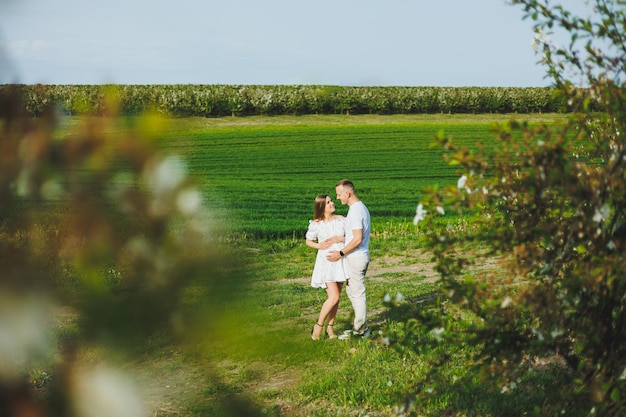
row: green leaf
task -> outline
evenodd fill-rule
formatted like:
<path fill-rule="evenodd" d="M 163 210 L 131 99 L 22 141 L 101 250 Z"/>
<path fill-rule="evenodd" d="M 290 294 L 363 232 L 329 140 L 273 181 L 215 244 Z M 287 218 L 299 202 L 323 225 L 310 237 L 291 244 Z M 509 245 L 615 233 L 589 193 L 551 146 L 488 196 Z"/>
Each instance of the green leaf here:
<path fill-rule="evenodd" d="M 611 393 L 610 397 L 612 401 L 616 402 L 616 403 L 620 401 L 620 392 L 618 388 L 614 388 L 611 392 Z"/>

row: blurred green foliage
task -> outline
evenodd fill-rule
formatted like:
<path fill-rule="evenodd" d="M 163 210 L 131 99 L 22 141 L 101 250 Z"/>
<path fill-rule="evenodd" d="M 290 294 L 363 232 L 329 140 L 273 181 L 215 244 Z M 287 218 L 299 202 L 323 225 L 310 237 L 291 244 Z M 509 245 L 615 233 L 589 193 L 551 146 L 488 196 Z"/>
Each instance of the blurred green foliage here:
<path fill-rule="evenodd" d="M 5 416 L 136 416 L 151 415 L 124 363 L 151 340 L 165 339 L 169 343 L 190 342 L 199 343 L 217 335 L 221 309 L 245 283 L 245 273 L 235 261 L 234 251 L 220 246 L 201 193 L 181 157 L 155 149 L 152 139 L 159 134 L 161 123 L 156 117 L 144 115 L 132 130 L 110 127 L 125 121 L 116 115 L 116 95 L 107 99 L 106 117 L 84 119 L 68 137 L 56 138 L 57 114 L 52 103 L 43 108 L 38 118 L 29 117 L 21 89 L 2 94 L 0 128 L 0 385 L 0 409 Z M 186 295 L 192 286 L 203 304 L 191 309 Z"/>
<path fill-rule="evenodd" d="M 577 410 L 585 415 L 620 416 L 626 414 L 626 232 L 626 97 L 624 93 L 626 9 L 612 1 L 589 1 L 593 13 L 582 17 L 548 1 L 513 0 L 535 21 L 537 49 L 558 94 L 573 107 L 568 123 L 536 126 L 514 121 L 498 125 L 493 131 L 499 143 L 494 153 L 477 152 L 456 142 L 454 138 L 441 133 L 437 141 L 451 164 L 462 169 L 456 184 L 429 191 L 422 202 L 426 214 L 415 220 L 429 238 L 428 247 L 436 257 L 442 297 L 432 308 L 405 310 L 405 320 L 414 327 L 414 332 L 396 337 L 395 343 L 421 352 L 446 344 L 466 343 L 477 349 L 465 359 L 476 366 L 465 382 L 479 376 L 489 388 L 504 394 L 522 388 L 521 382 L 543 370 L 559 369 L 561 394 L 550 403 L 536 404 L 535 415 L 562 415 Z M 436 365 L 424 376 L 423 385 L 414 392 L 419 398 L 437 401 L 427 390 L 444 395 L 452 390 Z M 471 214 L 470 230 L 454 230 L 434 220 L 444 211 Z M 563 46 L 551 40 L 552 32 L 559 28 L 569 35 L 571 42 Z M 434 342 L 419 336 L 428 329 L 436 335 Z M 493 268 L 476 270 L 475 266 L 492 263 Z M 445 350 L 441 356 L 441 364 L 447 361 Z M 474 250 L 467 250 L 467 243 L 474 245 Z"/>

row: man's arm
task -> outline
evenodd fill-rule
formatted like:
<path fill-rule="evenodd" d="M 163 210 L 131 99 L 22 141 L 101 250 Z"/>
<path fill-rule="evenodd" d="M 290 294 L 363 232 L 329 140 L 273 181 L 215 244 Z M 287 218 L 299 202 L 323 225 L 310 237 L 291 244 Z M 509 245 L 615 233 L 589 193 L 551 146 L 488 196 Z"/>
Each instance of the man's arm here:
<path fill-rule="evenodd" d="M 353 239 L 349 242 L 347 244 L 342 250 L 345 256 L 359 246 L 363 239 L 363 229 L 353 229 Z M 338 261 L 341 257 L 340 252 L 334 250 L 329 252 L 326 259 L 332 262 Z"/>

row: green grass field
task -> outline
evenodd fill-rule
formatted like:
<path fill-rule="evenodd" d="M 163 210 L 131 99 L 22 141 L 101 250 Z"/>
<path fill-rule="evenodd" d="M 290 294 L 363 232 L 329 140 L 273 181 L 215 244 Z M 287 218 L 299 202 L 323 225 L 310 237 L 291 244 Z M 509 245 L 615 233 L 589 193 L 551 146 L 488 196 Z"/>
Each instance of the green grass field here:
<path fill-rule="evenodd" d="M 488 145 L 494 135 L 488 131 L 493 122 L 510 120 L 511 115 L 424 115 L 420 116 L 317 116 L 229 119 L 179 119 L 167 132 L 161 146 L 169 152 L 182 154 L 188 162 L 189 172 L 197 178 L 211 206 L 221 219 L 225 217 L 236 231 L 257 238 L 301 236 L 311 218 L 313 201 L 316 195 L 324 193 L 334 196 L 334 183 L 343 178 L 349 178 L 355 183 L 359 196 L 368 206 L 372 215 L 374 231 L 390 223 L 411 222 L 423 189 L 427 186 L 453 184 L 461 174 L 444 162 L 441 149 L 431 147 L 434 137 L 441 131 L 456 138 L 459 143 L 472 147 L 478 144 Z M 523 120 L 552 122 L 563 115 L 517 115 Z M 338 206 L 338 212 L 344 214 L 347 208 Z"/>
<path fill-rule="evenodd" d="M 247 415 L 280 416 L 393 416 L 410 393 L 428 382 L 425 373 L 437 355 L 386 346 L 383 337 L 388 329 L 401 332 L 403 324 L 390 316 L 383 303 L 384 295 L 401 293 L 409 304 L 434 299 L 438 289 L 431 256 L 420 248 L 420 232 L 411 222 L 423 188 L 429 185 L 455 183 L 460 174 L 444 163 L 441 150 L 430 146 L 435 135 L 442 130 L 468 146 L 491 142 L 490 124 L 515 119 L 551 123 L 566 116 L 550 115 L 474 115 L 262 117 L 207 119 L 195 118 L 171 119 L 158 130 L 159 146 L 168 152 L 184 155 L 190 173 L 196 177 L 211 209 L 230 224 L 229 230 L 248 238 L 231 240 L 243 278 L 227 282 L 210 289 L 200 281 L 189 287 L 183 302 L 190 312 L 212 308 L 207 305 L 220 298 L 219 313 L 197 323 L 197 339 L 190 345 L 175 345 L 168 337 L 157 337 L 136 349 L 144 351 L 130 366 L 147 391 L 155 416 L 232 416 Z M 309 334 L 326 294 L 309 286 L 315 252 L 303 244 L 315 194 L 332 193 L 337 179 L 352 178 L 372 214 L 374 237 L 370 245 L 372 260 L 367 276 L 369 323 L 374 335 L 368 340 L 311 342 Z M 440 367 L 445 379 L 433 387 L 433 396 L 423 400 L 425 416 L 499 416 L 556 414 L 549 401 L 559 394 L 554 371 L 538 372 L 533 380 L 519 381 L 517 390 L 505 395 L 470 372 L 469 353 L 465 346 L 441 346 L 450 359 Z M 343 292 L 336 324 L 338 332 L 351 326 L 351 306 Z M 234 404 L 232 399 L 243 399 L 252 404 L 248 413 Z M 565 415 L 581 415 L 574 403 Z M 74 120 L 68 119 L 65 128 L 71 129 Z"/>

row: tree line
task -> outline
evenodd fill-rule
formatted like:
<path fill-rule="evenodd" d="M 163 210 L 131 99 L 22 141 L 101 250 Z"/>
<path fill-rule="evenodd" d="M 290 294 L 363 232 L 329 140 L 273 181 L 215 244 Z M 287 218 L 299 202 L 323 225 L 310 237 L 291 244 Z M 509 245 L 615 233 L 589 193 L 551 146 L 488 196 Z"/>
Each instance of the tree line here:
<path fill-rule="evenodd" d="M 120 114 L 138 114 L 148 111 L 155 111 L 164 115 L 182 117 L 211 117 L 260 115 L 349 114 L 496 113 L 538 113 L 567 112 L 570 106 L 554 88 L 544 87 L 364 87 L 309 85 L 141 85 L 86 85 L 6 84 L 0 86 L 0 95 L 9 96 L 18 91 L 24 99 L 24 108 L 29 116 L 39 116 L 53 104 L 62 115 L 103 114 L 108 107 L 107 99 L 114 96 Z"/>

